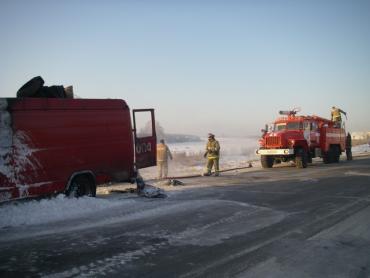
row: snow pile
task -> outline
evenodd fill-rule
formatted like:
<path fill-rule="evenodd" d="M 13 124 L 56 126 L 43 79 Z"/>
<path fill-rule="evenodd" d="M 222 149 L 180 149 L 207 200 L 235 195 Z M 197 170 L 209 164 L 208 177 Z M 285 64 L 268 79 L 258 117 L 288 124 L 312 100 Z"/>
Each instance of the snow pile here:
<path fill-rule="evenodd" d="M 370 153 L 370 145 L 368 144 L 362 144 L 364 145 L 359 145 L 352 147 L 352 152 L 353 154 Z"/>
<path fill-rule="evenodd" d="M 14 203 L 6 204 L 0 207 L 0 229 L 6 227 L 12 226 L 13 227 L 25 225 L 35 225 L 57 221 L 77 218 L 85 215 L 92 214 L 105 209 L 111 209 L 122 205 L 122 200 L 119 201 L 115 200 L 107 200 L 87 197 L 79 198 L 69 198 L 62 194 L 54 198 L 50 199 L 34 200 L 22 203 Z M 133 202 L 133 200 L 126 200 L 123 202 Z"/>

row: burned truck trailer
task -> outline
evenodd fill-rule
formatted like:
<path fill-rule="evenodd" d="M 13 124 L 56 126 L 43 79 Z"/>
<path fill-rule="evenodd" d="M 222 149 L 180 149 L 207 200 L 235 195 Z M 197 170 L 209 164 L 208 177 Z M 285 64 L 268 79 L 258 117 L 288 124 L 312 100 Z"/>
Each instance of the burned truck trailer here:
<path fill-rule="evenodd" d="M 116 99 L 72 99 L 50 98 L 0 98 L 0 201 L 64 193 L 75 196 L 95 196 L 97 185 L 110 182 L 135 181 L 138 169 L 156 165 L 156 141 L 154 113 L 154 109 L 146 109 L 134 110 L 132 119 L 130 109 L 124 100 Z M 136 120 L 143 112 L 151 122 L 151 130 L 143 136 L 138 135 L 136 131 Z"/>

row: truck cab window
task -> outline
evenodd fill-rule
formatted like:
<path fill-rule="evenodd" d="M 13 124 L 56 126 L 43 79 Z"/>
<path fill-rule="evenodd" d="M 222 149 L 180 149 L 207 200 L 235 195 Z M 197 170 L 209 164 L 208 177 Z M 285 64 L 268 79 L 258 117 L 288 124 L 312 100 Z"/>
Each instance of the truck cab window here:
<path fill-rule="evenodd" d="M 287 122 L 286 129 L 291 130 L 299 130 L 303 128 L 303 126 L 302 122 L 289 122 L 288 124 Z"/>
<path fill-rule="evenodd" d="M 311 125 L 311 130 L 313 131 L 317 131 L 318 127 L 318 124 L 316 122 L 312 122 Z"/>
<path fill-rule="evenodd" d="M 278 131 L 285 130 L 286 128 L 286 123 L 277 123 L 279 124 L 275 124 L 274 129 L 274 131 Z"/>

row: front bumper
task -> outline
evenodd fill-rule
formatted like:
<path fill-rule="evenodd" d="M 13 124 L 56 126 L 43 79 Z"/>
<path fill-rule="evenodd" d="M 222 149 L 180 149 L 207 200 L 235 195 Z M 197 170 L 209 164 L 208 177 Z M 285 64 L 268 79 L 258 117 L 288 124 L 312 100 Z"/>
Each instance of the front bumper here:
<path fill-rule="evenodd" d="M 256 154 L 259 155 L 293 155 L 294 153 L 294 149 L 258 149 L 257 151 L 256 149 Z"/>

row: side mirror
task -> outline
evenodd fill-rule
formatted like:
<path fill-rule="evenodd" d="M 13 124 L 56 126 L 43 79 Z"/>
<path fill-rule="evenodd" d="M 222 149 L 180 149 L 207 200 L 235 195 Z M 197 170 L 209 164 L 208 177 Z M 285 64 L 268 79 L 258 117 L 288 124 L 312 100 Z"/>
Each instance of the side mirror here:
<path fill-rule="evenodd" d="M 268 128 L 269 128 L 267 124 L 265 124 L 265 128 L 261 129 L 261 132 L 265 134 L 266 133 L 268 132 Z"/>

